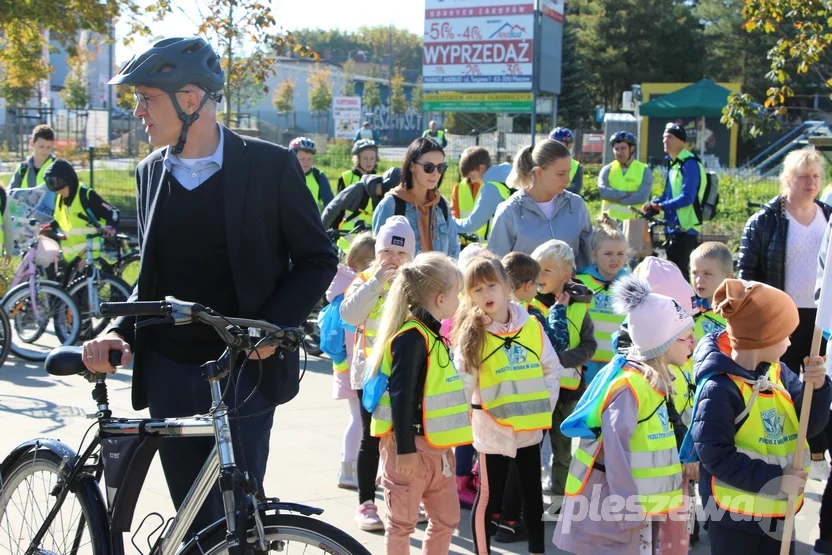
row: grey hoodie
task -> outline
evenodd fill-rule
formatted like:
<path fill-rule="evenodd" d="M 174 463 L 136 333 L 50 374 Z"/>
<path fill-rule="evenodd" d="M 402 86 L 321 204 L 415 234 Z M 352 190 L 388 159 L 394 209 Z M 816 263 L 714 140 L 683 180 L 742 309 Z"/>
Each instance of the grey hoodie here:
<path fill-rule="evenodd" d="M 552 219 L 548 220 L 538 206 L 527 194 L 525 190 L 520 190 L 499 205 L 496 211 L 491 235 L 488 244 L 488 250 L 501 257 L 512 251 L 519 251 L 530 255 L 538 246 L 551 239 L 559 239 L 570 245 L 574 252 L 576 267 L 583 268 L 591 263 L 590 240 L 592 233 L 592 225 L 589 213 L 585 203 L 581 197 L 567 191 L 557 197 L 555 209 Z"/>
<path fill-rule="evenodd" d="M 360 181 L 348 187 L 342 191 L 326 206 L 322 215 L 322 222 L 325 229 L 329 229 L 339 216 L 346 216 L 351 213 L 367 207 L 367 199 L 370 199 L 373 209 L 377 205 L 388 189 L 382 186 L 382 196 L 376 195 L 376 188 L 383 179 L 381 175 L 363 175 Z"/>

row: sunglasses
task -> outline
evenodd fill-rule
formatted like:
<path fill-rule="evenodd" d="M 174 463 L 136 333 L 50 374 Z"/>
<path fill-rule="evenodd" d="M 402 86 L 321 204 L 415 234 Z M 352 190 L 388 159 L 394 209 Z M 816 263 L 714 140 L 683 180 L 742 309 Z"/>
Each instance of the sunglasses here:
<path fill-rule="evenodd" d="M 422 167 L 425 173 L 430 174 L 434 173 L 434 171 L 438 170 L 440 174 L 444 174 L 448 167 L 447 163 L 434 164 L 430 162 L 421 163 L 419 162 L 415 162 L 413 163 Z"/>

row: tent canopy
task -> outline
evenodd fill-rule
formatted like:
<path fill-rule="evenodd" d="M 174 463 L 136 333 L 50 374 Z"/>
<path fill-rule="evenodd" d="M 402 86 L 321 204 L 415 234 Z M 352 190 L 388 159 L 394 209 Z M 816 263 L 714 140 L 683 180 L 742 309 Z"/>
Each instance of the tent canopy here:
<path fill-rule="evenodd" d="M 654 117 L 721 117 L 723 108 L 727 105 L 731 91 L 706 78 L 702 80 L 643 104 L 639 108 L 640 115 Z"/>

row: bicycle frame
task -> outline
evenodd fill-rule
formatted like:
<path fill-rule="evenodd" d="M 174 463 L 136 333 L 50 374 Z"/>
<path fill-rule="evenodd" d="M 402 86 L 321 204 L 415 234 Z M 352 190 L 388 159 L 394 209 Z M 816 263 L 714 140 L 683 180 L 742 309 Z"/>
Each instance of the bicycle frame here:
<path fill-rule="evenodd" d="M 88 305 L 91 317 L 100 317 L 99 297 L 97 288 L 95 285 L 99 278 L 99 271 L 96 264 L 93 250 L 94 246 L 94 241 L 97 235 L 89 234 L 86 237 L 85 267 L 84 271 L 87 284 Z"/>
<path fill-rule="evenodd" d="M 37 293 L 36 286 L 39 280 L 38 268 L 35 263 L 36 245 L 34 241 L 23 256 L 19 265 L 8 288 L 10 290 L 27 280 L 29 284 L 29 293 L 31 299 L 36 299 Z M 33 313 L 36 319 L 40 319 L 39 309 L 36 302 L 32 302 L 32 307 Z"/>

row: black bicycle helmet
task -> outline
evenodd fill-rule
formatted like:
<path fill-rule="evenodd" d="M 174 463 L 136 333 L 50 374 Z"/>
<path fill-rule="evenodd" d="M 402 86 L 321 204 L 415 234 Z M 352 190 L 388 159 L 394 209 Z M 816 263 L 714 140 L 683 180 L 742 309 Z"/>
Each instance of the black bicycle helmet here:
<path fill-rule="evenodd" d="M 47 189 L 53 192 L 57 192 L 69 186 L 73 193 L 77 189 L 79 184 L 77 174 L 71 164 L 66 159 L 57 159 L 50 165 L 45 174 L 44 178 Z"/>
<path fill-rule="evenodd" d="M 168 93 L 183 125 L 179 141 L 172 148 L 172 154 L 180 154 L 185 144 L 188 128 L 199 118 L 199 112 L 209 98 L 219 102 L 223 99 L 221 93 L 224 83 L 224 74 L 220 62 L 213 49 L 205 40 L 199 37 L 171 38 L 160 41 L 144 52 L 131 58 L 107 84 L 120 85 L 145 86 L 160 89 Z M 206 91 L 201 103 L 193 114 L 188 115 L 182 110 L 175 94 L 188 84 L 193 84 Z"/>
<path fill-rule="evenodd" d="M 637 141 L 636 137 L 632 133 L 625 131 L 620 131 L 613 134 L 610 138 L 610 144 L 614 145 L 619 142 L 625 142 L 631 146 L 637 146 Z"/>

